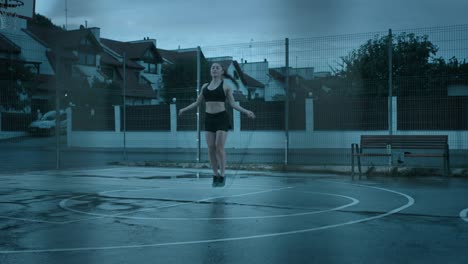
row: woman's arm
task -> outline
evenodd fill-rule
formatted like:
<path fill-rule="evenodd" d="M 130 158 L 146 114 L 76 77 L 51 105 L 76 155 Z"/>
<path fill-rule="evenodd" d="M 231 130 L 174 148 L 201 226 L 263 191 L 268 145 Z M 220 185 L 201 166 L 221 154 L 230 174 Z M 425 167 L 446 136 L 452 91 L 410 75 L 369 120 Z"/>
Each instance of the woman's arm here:
<path fill-rule="evenodd" d="M 255 118 L 255 114 L 251 111 L 244 108 L 237 104 L 236 103 L 233 96 L 231 88 L 229 86 L 225 86 L 225 90 L 227 95 L 227 100 L 231 107 L 236 110 L 247 115 L 247 116 L 251 118 Z"/>
<path fill-rule="evenodd" d="M 203 90 L 204 89 L 205 89 L 208 84 L 207 83 L 203 85 L 200 94 L 198 96 L 196 101 L 186 107 L 179 110 L 179 116 L 183 114 L 183 113 L 192 109 L 198 106 L 204 101 Z"/>

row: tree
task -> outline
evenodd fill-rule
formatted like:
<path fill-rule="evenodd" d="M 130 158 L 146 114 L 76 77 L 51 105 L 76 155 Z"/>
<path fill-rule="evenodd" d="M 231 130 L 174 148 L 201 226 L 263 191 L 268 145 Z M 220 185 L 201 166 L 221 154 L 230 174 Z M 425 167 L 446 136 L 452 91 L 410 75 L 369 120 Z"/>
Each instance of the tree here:
<path fill-rule="evenodd" d="M 347 79 L 351 87 L 350 93 L 355 94 L 362 94 L 378 96 L 388 96 L 388 64 L 389 36 L 385 36 L 379 37 L 377 36 L 369 40 L 358 49 L 353 51 L 347 56 L 342 58 L 342 69 L 337 70 L 338 76 Z M 436 55 L 438 48 L 428 40 L 428 36 L 417 36 L 413 33 L 402 33 L 392 37 L 391 49 L 393 57 L 392 66 L 392 76 L 395 85 L 393 89 L 397 88 L 403 90 L 410 88 L 424 90 L 428 87 L 424 82 L 424 77 L 427 76 L 432 68 L 430 61 Z"/>
<path fill-rule="evenodd" d="M 2 89 L 0 89 L 0 106 L 6 109 L 23 110 L 30 104 L 30 97 L 34 79 L 34 75 L 29 67 L 21 63 L 15 63 L 8 61 L 0 65 L 0 80 Z"/>
<path fill-rule="evenodd" d="M 35 13 L 35 14 L 33 18 L 34 19 L 28 20 L 28 26 L 33 25 L 54 29 L 63 30 L 61 27 L 54 24 L 53 23 L 50 18 L 49 18 L 38 13 Z"/>
<path fill-rule="evenodd" d="M 196 92 L 197 80 L 197 64 L 195 58 L 183 58 L 185 59 L 180 59 L 174 64 L 163 66 L 163 74 L 165 94 L 165 99 L 167 103 L 172 102 L 172 98 L 176 98 L 179 102 L 195 100 L 197 96 Z M 209 66 L 205 59 L 201 59 L 201 85 L 209 80 L 208 71 L 209 73 Z"/>

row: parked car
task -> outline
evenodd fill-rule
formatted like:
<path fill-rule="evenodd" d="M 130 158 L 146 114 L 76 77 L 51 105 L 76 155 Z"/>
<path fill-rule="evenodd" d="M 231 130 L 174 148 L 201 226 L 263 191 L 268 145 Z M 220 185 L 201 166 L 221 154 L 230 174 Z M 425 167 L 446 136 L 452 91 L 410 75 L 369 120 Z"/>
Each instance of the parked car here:
<path fill-rule="evenodd" d="M 43 135 L 50 136 L 55 135 L 56 117 L 56 111 L 49 111 L 42 116 L 39 120 L 34 121 L 30 124 L 28 128 L 28 132 L 32 135 Z M 67 129 L 67 116 L 65 110 L 60 110 L 59 118 L 60 130 L 61 134 L 65 134 Z"/>

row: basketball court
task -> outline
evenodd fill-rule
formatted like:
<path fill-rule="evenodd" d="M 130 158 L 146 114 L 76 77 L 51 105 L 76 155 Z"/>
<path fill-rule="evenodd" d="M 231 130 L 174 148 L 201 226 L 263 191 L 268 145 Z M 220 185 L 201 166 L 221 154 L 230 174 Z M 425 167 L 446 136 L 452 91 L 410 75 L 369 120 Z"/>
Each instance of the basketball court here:
<path fill-rule="evenodd" d="M 228 171 L 226 186 L 222 188 L 212 188 L 209 170 L 154 168 L 109 167 L 94 169 L 28 172 L 16 175 L 4 175 L 0 176 L 2 204 L 1 213 L 2 245 L 0 249 L 0 263 L 148 263 L 148 259 L 160 263 L 178 263 L 188 261 L 195 263 L 355 263 L 363 262 L 400 263 L 413 259 L 412 263 L 463 263 L 468 257 L 465 249 L 468 238 L 467 195 L 468 181 L 461 179 L 446 179 L 425 177 L 372 179 L 353 181 L 347 176 L 268 172 Z"/>
<path fill-rule="evenodd" d="M 173 104 L 156 111 L 154 107 L 146 112 L 133 111 L 133 127 L 127 128 L 126 100 L 121 114 L 120 106 L 108 103 L 112 108 L 81 109 L 88 121 L 67 126 L 66 141 L 56 128 L 55 139 L 29 138 L 24 131 L 6 130 L 6 136 L 19 135 L 21 139 L 3 142 L 0 177 L 0 263 L 77 263 L 329 263 L 468 263 L 468 181 L 467 177 L 397 176 L 352 178 L 346 169 L 339 174 L 288 172 L 265 169 L 256 171 L 228 169 L 225 187 L 212 187 L 212 172 L 208 169 L 182 168 L 182 162 L 201 162 L 207 153 L 201 146 L 202 139 L 199 115 L 194 114 L 185 121 L 177 118 L 178 107 L 174 96 Z M 351 142 L 370 131 L 389 132 L 448 134 L 453 166 L 461 170 L 466 168 L 466 129 L 458 125 L 464 117 L 452 119 L 439 116 L 404 120 L 410 126 L 397 131 L 399 113 L 392 105 L 399 106 L 403 117 L 417 111 L 405 111 L 392 94 L 368 108 L 369 98 L 347 105 L 321 103 L 309 89 L 299 109 L 287 107 L 263 104 L 258 107 L 256 123 L 243 120 L 238 112 L 233 113 L 234 132 L 229 137 L 228 164 L 289 164 L 349 167 Z M 245 72 L 252 68 L 251 75 L 266 78 L 286 94 L 271 94 L 272 98 L 288 98 L 288 88 L 283 87 L 293 76 L 296 84 L 302 79 L 329 78 L 327 72 L 308 76 L 320 62 L 336 61 L 336 49 L 329 49 L 329 38 L 324 49 L 320 39 L 292 41 L 292 55 L 287 42 L 264 43 L 254 49 L 251 43 L 238 51 L 252 56 L 252 49 L 263 60 L 251 65 L 244 61 Z M 34 32 L 26 30 L 27 20 L 33 18 L 36 2 L 32 0 L 0 0 L 0 39 L 4 55 L 0 59 L 8 67 L 19 62 L 49 77 L 60 76 L 61 71 L 53 69 L 49 56 L 54 42 L 46 43 L 33 37 Z M 310 67 L 303 69 L 305 78 L 289 74 L 289 59 L 283 63 L 283 50 L 290 58 L 299 53 Z M 123 159 L 134 159 L 134 166 L 146 160 L 172 162 L 181 168 L 113 166 Z M 50 91 L 37 94 L 38 102 L 52 103 L 59 111 L 62 89 L 55 83 Z M 93 31 L 74 44 L 92 44 L 101 49 L 99 28 L 83 27 L 79 29 Z M 126 72 L 126 57 L 106 46 L 104 51 L 120 60 L 114 63 L 109 56 L 108 66 Z M 232 54 L 223 46 L 203 51 L 214 61 L 221 61 Z M 247 96 L 253 87 L 262 88 L 251 76 L 244 86 Z M 381 160 L 367 162 L 369 169 L 390 159 L 387 152 Z M 342 116 L 333 114 L 347 107 L 354 110 Z M 448 123 L 435 128 L 420 125 L 440 124 L 446 118 Z M 77 59 L 90 57 L 77 49 Z M 422 160 L 427 165 L 441 167 L 432 160 Z M 239 65 L 231 56 L 228 66 Z M 462 106 L 449 113 L 464 113 Z M 426 112 L 426 102 L 422 101 L 421 113 Z M 347 34 L 338 46 L 350 40 Z M 365 41 L 372 35 L 357 35 Z M 10 84 L 21 86 L 20 78 Z M 147 80 L 157 83 L 155 74 Z M 332 89 L 320 84 L 325 93 Z M 199 61 L 201 50 L 198 46 L 196 55 Z M 386 115 L 372 116 L 377 110 Z M 94 61 L 89 68 L 98 71 Z M 289 117 L 294 125 L 290 133 Z M 411 107 L 418 100 L 406 102 Z M 10 125 L 15 129 L 17 122 L 13 120 Z M 458 36 L 447 42 L 460 41 Z M 124 89 L 122 100 L 128 97 Z"/>

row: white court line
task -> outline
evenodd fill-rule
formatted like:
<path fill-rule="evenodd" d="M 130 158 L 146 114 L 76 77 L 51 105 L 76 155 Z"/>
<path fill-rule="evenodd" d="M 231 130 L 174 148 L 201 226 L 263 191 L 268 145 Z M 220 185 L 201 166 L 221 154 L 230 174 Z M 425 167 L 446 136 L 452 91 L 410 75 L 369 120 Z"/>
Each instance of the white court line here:
<path fill-rule="evenodd" d="M 43 220 L 30 219 L 24 218 L 12 217 L 4 216 L 0 216 L 0 219 L 16 220 L 30 222 L 42 223 L 53 224 L 63 224 L 63 222 L 59 222 Z"/>
<path fill-rule="evenodd" d="M 220 197 L 213 197 L 197 201 L 181 204 L 179 203 L 171 205 L 158 207 L 141 209 L 130 212 L 125 212 L 117 214 L 110 215 L 102 214 L 90 213 L 83 211 L 71 209 L 64 204 L 59 205 L 65 210 L 70 210 L 77 213 L 86 214 L 90 214 L 100 216 L 100 217 L 91 218 L 85 219 L 87 220 L 103 218 L 109 218 L 114 217 L 119 218 L 139 220 L 166 220 L 189 221 L 195 221 L 222 220 L 237 220 L 256 219 L 279 218 L 301 216 L 309 215 L 341 210 L 348 207 L 358 204 L 360 200 L 347 196 L 327 193 L 315 192 L 301 192 L 304 193 L 309 193 L 333 196 L 339 197 L 351 200 L 351 202 L 347 204 L 333 208 L 322 210 L 304 212 L 300 213 L 284 214 L 278 215 L 256 216 L 234 217 L 203 218 L 197 217 L 190 218 L 174 217 L 148 217 L 126 216 L 122 215 L 135 213 L 144 211 L 148 211 L 177 206 L 183 206 L 181 205 L 191 204 L 218 198 L 227 198 L 238 197 L 256 194 L 266 192 L 264 191 L 260 192 L 242 194 Z M 82 220 L 77 220 L 65 222 L 63 223 L 72 223 L 86 220 Z M 271 190 L 272 191 L 281 191 L 285 189 L 281 189 Z"/>
<path fill-rule="evenodd" d="M 209 243 L 219 242 L 236 241 L 252 239 L 266 238 L 297 234 L 305 233 L 315 231 L 331 229 L 378 219 L 397 213 L 413 205 L 415 201 L 412 197 L 403 193 L 384 188 L 355 184 L 353 185 L 390 192 L 405 197 L 408 201 L 407 203 L 386 213 L 371 217 L 369 217 L 357 220 L 349 221 L 343 223 L 311 228 L 296 230 L 286 232 L 270 233 L 261 235 L 247 236 L 225 238 L 204 240 L 184 241 L 177 242 L 159 243 L 135 245 L 114 246 L 100 247 L 84 247 L 66 248 L 44 249 L 16 250 L 8 250 L 0 251 L 0 254 L 9 254 L 32 253 L 42 253 L 65 252 L 75 252 L 97 250 L 135 249 L 155 247 L 185 245 Z"/>
<path fill-rule="evenodd" d="M 52 224 L 65 224 L 95 219 L 104 218 L 103 216 L 83 219 L 77 220 L 63 221 L 59 222 L 55 221 L 40 220 L 25 218 L 18 217 L 0 216 L 0 219 L 6 219 L 23 221 L 28 222 L 32 222 Z M 174 181 L 174 179 L 158 179 L 158 183 L 168 183 L 171 185 L 185 185 L 183 184 L 195 185 L 206 186 L 206 183 L 198 181 L 198 179 L 195 181 Z M 244 186 L 244 185 L 235 184 L 237 187 L 229 188 L 234 190 L 257 189 L 261 187 L 263 188 L 267 187 L 271 187 L 281 189 L 279 186 L 263 185 L 253 185 L 249 184 Z M 77 196 L 74 198 L 79 198 L 91 195 L 89 194 L 85 195 Z M 212 188 L 199 188 L 197 187 L 193 189 L 214 189 Z M 164 189 L 169 189 L 175 187 L 164 187 Z M 69 184 L 78 184 L 76 183 L 66 183 Z M 102 169 L 105 170 L 113 170 L 109 168 L 110 169 Z M 160 187 L 154 187 L 154 190 Z M 42 180 L 36 180 L 38 181 L 45 182 Z M 50 180 L 52 183 L 56 181 Z M 79 185 L 83 185 L 80 182 Z M 110 217 L 109 215 L 105 217 Z M 53 190 L 48 190 L 51 191 Z M 124 191 L 126 190 L 121 190 Z M 224 197 L 219 197 L 222 198 Z"/>
<path fill-rule="evenodd" d="M 247 193 L 235 195 L 227 196 L 219 196 L 211 197 L 189 202 L 185 203 L 174 203 L 169 205 L 152 208 L 143 209 L 137 210 L 130 212 L 125 212 L 117 214 L 110 215 L 91 213 L 70 208 L 65 204 L 69 201 L 84 197 L 89 195 L 87 195 L 69 198 L 61 201 L 59 205 L 62 209 L 80 214 L 83 214 L 98 217 L 78 220 L 68 221 L 62 223 L 71 223 L 88 220 L 98 219 L 103 218 L 116 217 L 129 219 L 148 220 L 193 220 L 196 218 L 156 218 L 134 217 L 126 217 L 120 215 L 135 213 L 148 210 L 154 210 L 173 207 L 182 206 L 190 204 L 194 204 L 215 199 L 224 198 L 228 198 L 245 196 L 282 190 L 286 189 L 290 189 L 293 187 L 285 187 L 283 188 L 273 189 Z M 106 191 L 109 192 L 114 192 L 119 190 L 115 190 L 113 191 Z M 211 220 L 214 218 L 206 218 Z M 153 190 L 152 188 L 148 190 Z"/>
<path fill-rule="evenodd" d="M 459 215 L 460 215 L 460 216 L 464 221 L 468 222 L 468 208 L 467 208 L 463 210 L 462 210 Z"/>
<path fill-rule="evenodd" d="M 73 197 L 60 201 L 59 205 L 62 209 L 76 213 L 81 214 L 93 216 L 98 216 L 96 217 L 88 218 L 76 220 L 64 221 L 59 222 L 55 221 L 40 220 L 24 218 L 4 216 L 0 216 L 0 219 L 18 220 L 20 221 L 41 223 L 54 224 L 66 224 L 97 219 L 114 217 L 127 218 L 133 218 L 131 217 L 120 216 L 118 215 L 129 214 L 147 210 L 154 210 L 184 205 L 197 203 L 213 199 L 222 198 L 229 198 L 231 197 L 252 195 L 261 193 L 275 191 L 285 189 L 289 189 L 293 187 L 283 187 L 285 188 L 272 189 L 243 194 L 230 196 L 221 196 L 211 197 L 195 201 L 184 203 L 177 203 L 170 205 L 159 207 L 144 209 L 137 210 L 130 212 L 121 213 L 112 215 L 90 213 L 69 208 L 65 204 L 70 200 L 77 199 L 92 195 L 90 194 L 82 195 Z M 112 191 L 100 192 L 103 193 L 119 191 L 137 191 L 135 190 L 114 190 Z M 162 189 L 157 187 L 156 188 L 146 189 L 136 189 L 141 191 L 143 190 L 147 190 Z M 164 189 L 178 189 L 176 188 L 161 188 Z M 213 189 L 211 188 L 196 188 L 199 189 Z M 148 218 L 151 219 L 159 219 L 157 218 Z M 165 217 L 160 219 L 166 219 Z"/>

